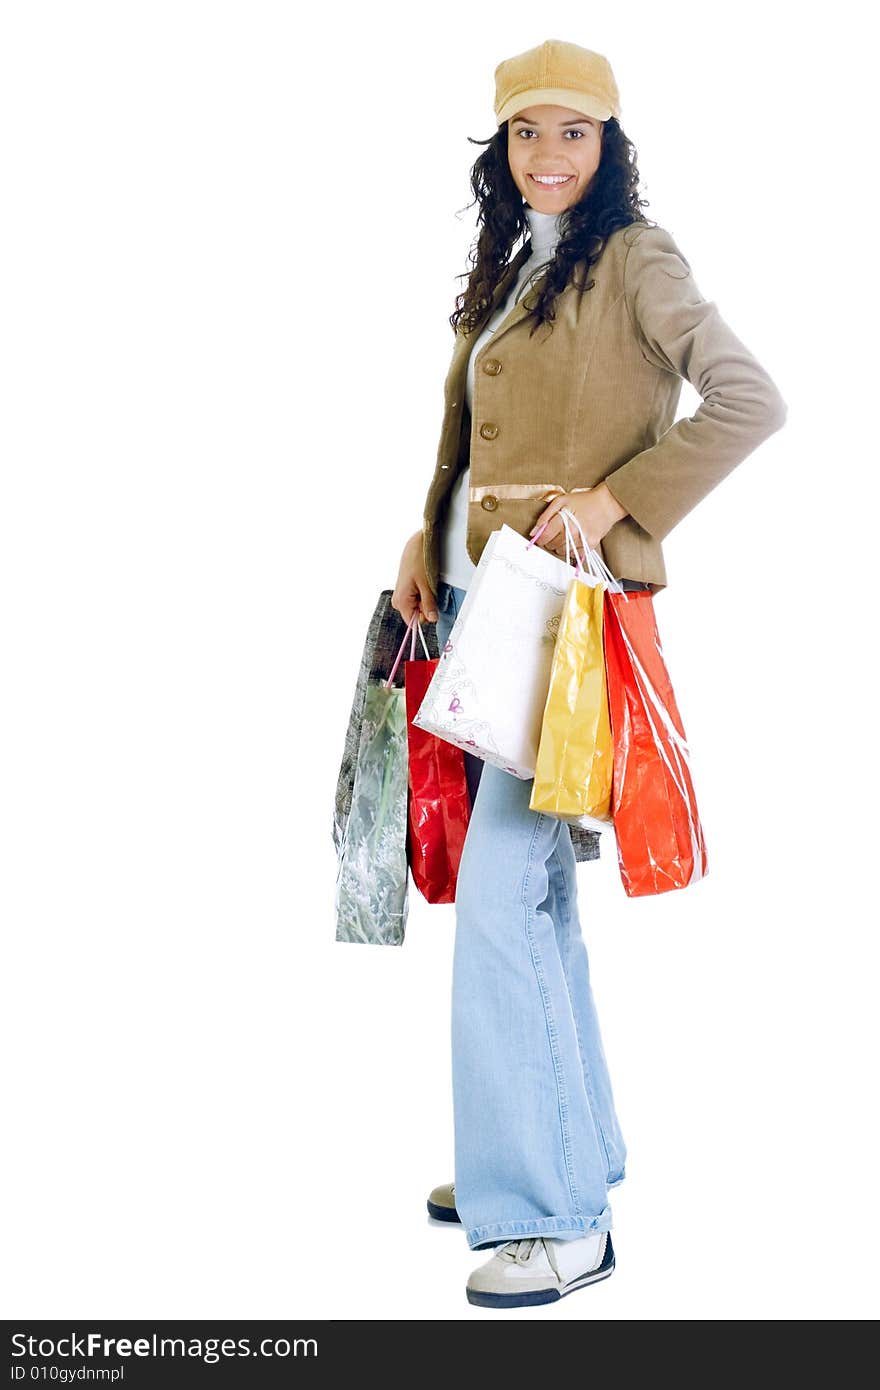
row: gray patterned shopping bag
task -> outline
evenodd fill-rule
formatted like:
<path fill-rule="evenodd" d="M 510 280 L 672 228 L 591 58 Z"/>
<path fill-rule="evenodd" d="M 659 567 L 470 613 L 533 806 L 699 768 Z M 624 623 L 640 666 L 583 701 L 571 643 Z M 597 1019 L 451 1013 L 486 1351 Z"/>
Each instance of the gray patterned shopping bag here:
<path fill-rule="evenodd" d="M 337 781 L 333 817 L 333 841 L 338 855 L 341 848 L 352 799 L 367 687 L 370 681 L 378 683 L 387 677 L 408 630 L 399 611 L 391 607 L 392 589 L 386 589 L 380 593 L 366 632 Z M 436 625 L 424 622 L 422 629 L 431 656 L 438 656 Z M 395 676 L 394 684 L 403 688 L 403 669 L 402 665 Z"/>
<path fill-rule="evenodd" d="M 364 697 L 362 707 L 357 693 L 349 728 L 357 727 L 358 746 L 353 758 L 347 744 L 338 789 L 333 839 L 338 839 L 338 865 L 336 891 L 336 940 L 346 942 L 398 945 L 403 944 L 408 908 L 408 749 L 406 705 L 401 658 L 407 637 L 415 641 L 415 627 L 407 627 L 398 613 L 385 605 L 383 592 L 371 626 L 369 659 L 362 662 Z M 403 635 L 395 657 L 388 639 L 391 633 Z M 395 613 L 397 624 L 388 619 L 389 611 Z M 394 684 L 399 666 L 401 677 Z"/>
<path fill-rule="evenodd" d="M 367 685 L 352 799 L 339 856 L 336 895 L 336 941 L 397 945 L 403 944 L 408 907 L 407 815 L 408 778 L 407 724 L 404 688 L 371 681 Z"/>

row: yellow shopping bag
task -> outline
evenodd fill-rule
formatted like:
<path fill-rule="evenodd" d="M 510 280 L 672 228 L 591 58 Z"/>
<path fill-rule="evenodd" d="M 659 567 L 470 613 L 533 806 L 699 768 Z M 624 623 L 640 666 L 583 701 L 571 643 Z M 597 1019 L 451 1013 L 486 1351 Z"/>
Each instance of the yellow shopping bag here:
<path fill-rule="evenodd" d="M 613 752 L 603 642 L 604 582 L 583 569 L 575 548 L 578 569 L 570 584 L 560 620 L 540 735 L 530 809 L 564 817 L 588 816 L 611 823 Z M 568 542 L 568 521 L 562 514 Z"/>

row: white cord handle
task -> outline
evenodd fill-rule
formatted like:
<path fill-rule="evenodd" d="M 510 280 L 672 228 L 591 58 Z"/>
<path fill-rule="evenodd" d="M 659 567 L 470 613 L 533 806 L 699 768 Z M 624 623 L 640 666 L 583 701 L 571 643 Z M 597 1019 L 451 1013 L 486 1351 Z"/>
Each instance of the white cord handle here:
<path fill-rule="evenodd" d="M 587 545 L 586 550 L 586 568 L 582 560 L 576 544 L 571 535 L 570 522 L 577 520 L 568 508 L 562 508 L 558 514 L 564 528 L 566 540 L 566 562 L 571 564 L 570 553 L 574 553 L 579 578 L 587 582 L 591 578 L 598 583 L 604 583 L 604 576 L 596 572 L 594 560 L 594 554 Z"/>
<path fill-rule="evenodd" d="M 593 576 L 605 583 L 610 591 L 620 593 L 625 592 L 623 587 L 610 571 L 599 553 L 590 546 L 577 517 L 568 507 L 562 507 L 559 512 L 566 530 L 566 543 L 568 552 L 568 518 L 576 526 L 583 545 L 586 561 L 586 567 Z"/>

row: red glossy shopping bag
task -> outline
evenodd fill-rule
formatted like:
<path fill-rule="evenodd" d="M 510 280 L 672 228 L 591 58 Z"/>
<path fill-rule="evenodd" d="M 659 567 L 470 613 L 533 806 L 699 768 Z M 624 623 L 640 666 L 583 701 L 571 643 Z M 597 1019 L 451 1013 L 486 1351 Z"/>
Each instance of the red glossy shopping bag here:
<path fill-rule="evenodd" d="M 605 589 L 604 649 L 613 744 L 612 811 L 621 877 L 627 896 L 641 896 L 681 888 L 701 879 L 707 872 L 707 855 L 691 774 L 689 749 L 661 647 L 651 591 L 615 592 Z"/>
<path fill-rule="evenodd" d="M 407 723 L 409 781 L 407 850 L 413 882 L 429 903 L 452 903 L 455 899 L 458 870 L 470 816 L 470 801 L 462 749 L 412 723 L 440 659 L 430 658 L 416 613 L 405 637 L 398 659 L 411 632 L 410 659 L 404 662 L 404 687 Z M 424 659 L 416 659 L 415 642 L 417 628 L 425 653 Z"/>

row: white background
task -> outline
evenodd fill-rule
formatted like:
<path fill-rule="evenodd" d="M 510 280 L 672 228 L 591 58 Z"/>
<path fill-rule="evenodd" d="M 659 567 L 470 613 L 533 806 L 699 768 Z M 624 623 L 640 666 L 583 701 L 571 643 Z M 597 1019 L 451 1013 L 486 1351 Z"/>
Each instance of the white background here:
<path fill-rule="evenodd" d="M 3 428 L 0 585 L 5 1256 L 3 1317 L 455 1319 L 857 1319 L 876 1315 L 876 682 L 875 79 L 855 8 L 744 4 L 715 15 L 699 3 L 602 7 L 445 4 L 425 28 L 409 6 L 323 7 L 312 17 L 291 3 L 7 3 L 0 46 Z M 683 521 L 665 544 L 670 587 L 657 599 L 658 624 L 690 743 L 711 868 L 704 883 L 653 900 L 626 899 L 612 854 L 578 869 L 580 907 L 629 1160 L 627 1182 L 614 1193 L 616 1275 L 556 1306 L 499 1315 L 466 1304 L 464 1280 L 488 1252 L 469 1252 L 461 1229 L 427 1223 L 426 1192 L 453 1177 L 448 1002 L 455 911 L 411 897 L 406 943 L 397 951 L 335 943 L 332 799 L 366 624 L 420 518 L 438 440 L 453 307 L 474 226 L 468 171 L 492 131 L 495 64 L 551 36 L 603 51 L 614 67 L 651 217 L 672 231 L 700 286 L 779 384 L 789 421 Z M 685 383 L 680 415 L 699 402 Z"/>

